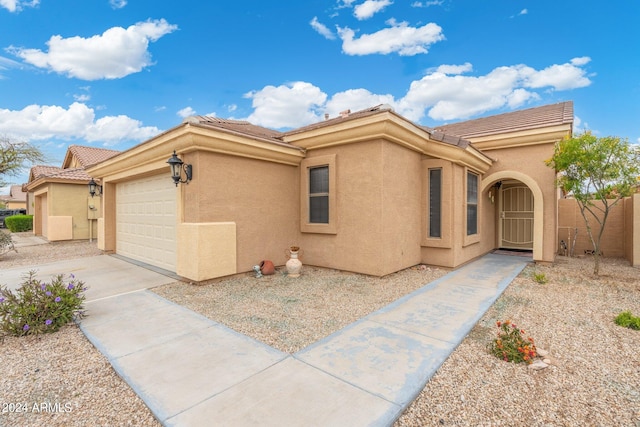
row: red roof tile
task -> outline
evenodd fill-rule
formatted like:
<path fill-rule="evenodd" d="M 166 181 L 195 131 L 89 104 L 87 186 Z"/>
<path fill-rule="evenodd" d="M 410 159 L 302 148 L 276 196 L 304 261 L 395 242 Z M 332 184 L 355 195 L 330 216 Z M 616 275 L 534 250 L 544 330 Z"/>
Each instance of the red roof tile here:
<path fill-rule="evenodd" d="M 70 145 L 68 151 L 74 155 L 83 168 L 88 168 L 88 167 L 106 160 L 120 153 L 120 151 L 108 149 L 75 145 Z"/>

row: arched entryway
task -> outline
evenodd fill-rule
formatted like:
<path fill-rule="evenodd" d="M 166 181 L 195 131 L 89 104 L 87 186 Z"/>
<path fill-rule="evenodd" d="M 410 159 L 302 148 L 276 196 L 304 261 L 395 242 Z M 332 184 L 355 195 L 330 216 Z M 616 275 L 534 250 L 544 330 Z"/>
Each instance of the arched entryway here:
<path fill-rule="evenodd" d="M 491 187 L 496 188 L 496 183 L 505 183 L 498 188 L 500 192 L 498 213 L 499 217 L 498 232 L 498 246 L 516 249 L 532 249 L 534 260 L 543 260 L 543 230 L 544 224 L 543 220 L 544 204 L 542 192 L 536 181 L 530 177 L 518 171 L 500 171 L 483 177 L 482 189 L 483 193 Z"/>

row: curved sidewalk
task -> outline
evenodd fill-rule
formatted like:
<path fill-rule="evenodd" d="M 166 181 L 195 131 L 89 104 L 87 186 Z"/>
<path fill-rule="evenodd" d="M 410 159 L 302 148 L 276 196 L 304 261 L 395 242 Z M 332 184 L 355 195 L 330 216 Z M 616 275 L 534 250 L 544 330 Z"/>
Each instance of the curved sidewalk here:
<path fill-rule="evenodd" d="M 292 355 L 278 351 L 145 290 L 87 302 L 89 314 L 80 324 L 83 331 L 165 426 L 227 425 L 236 427 L 257 425 L 290 426 L 390 426 L 420 392 L 434 373 L 531 258 L 526 258 L 489 254 L 439 279 Z"/>

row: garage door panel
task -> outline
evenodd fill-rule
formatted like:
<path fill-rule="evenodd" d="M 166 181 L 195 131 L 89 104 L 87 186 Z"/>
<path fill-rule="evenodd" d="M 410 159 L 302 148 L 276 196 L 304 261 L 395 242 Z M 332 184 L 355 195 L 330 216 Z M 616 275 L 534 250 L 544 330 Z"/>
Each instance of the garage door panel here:
<path fill-rule="evenodd" d="M 176 271 L 176 200 L 177 190 L 163 174 L 134 181 L 117 184 L 116 191 L 117 214 L 116 219 L 116 253 L 172 271 Z"/>

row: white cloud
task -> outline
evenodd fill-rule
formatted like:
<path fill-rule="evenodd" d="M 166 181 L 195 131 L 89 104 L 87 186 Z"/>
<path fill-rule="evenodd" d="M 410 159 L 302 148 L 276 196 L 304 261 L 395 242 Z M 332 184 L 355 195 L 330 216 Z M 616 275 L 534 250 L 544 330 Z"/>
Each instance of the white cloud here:
<path fill-rule="evenodd" d="M 115 116 L 106 116 L 96 120 L 94 110 L 79 102 L 75 102 L 67 108 L 53 105 L 30 105 L 21 110 L 0 109 L 0 133 L 30 140 L 43 140 L 55 138 L 66 139 L 84 139 L 89 142 L 100 141 L 108 145 L 127 140 L 141 141 L 152 137 L 161 132 L 157 127 L 143 126 L 141 122 L 123 115 Z"/>
<path fill-rule="evenodd" d="M 112 8 L 115 9 L 119 9 L 124 8 L 127 4 L 127 0 L 109 0 L 109 2 Z"/>
<path fill-rule="evenodd" d="M 336 39 L 336 37 L 334 33 L 327 27 L 323 24 L 318 21 L 317 17 L 315 17 L 311 20 L 310 24 L 313 29 L 327 39 L 332 40 Z"/>
<path fill-rule="evenodd" d="M 232 112 L 236 111 L 238 107 L 237 106 L 236 104 L 230 104 L 227 108 L 228 112 Z"/>
<path fill-rule="evenodd" d="M 580 67 L 590 62 L 590 58 L 586 57 L 572 59 L 569 63 L 559 65 L 555 64 L 540 71 L 536 71 L 529 68 L 523 71 L 527 76 L 526 86 L 533 88 L 540 88 L 549 86 L 556 90 L 565 90 L 588 86 L 592 83 L 586 75 L 586 71 Z"/>
<path fill-rule="evenodd" d="M 0 81 L 4 78 L 1 72 L 8 69 L 13 68 L 18 68 L 22 65 L 21 64 L 17 62 L 10 59 L 6 58 L 0 56 Z"/>
<path fill-rule="evenodd" d="M 355 111 L 379 104 L 389 104 L 399 113 L 411 120 L 418 122 L 427 116 L 434 120 L 445 121 L 465 119 L 494 110 L 518 108 L 530 102 L 542 99 L 541 93 L 551 90 L 559 91 L 583 87 L 591 84 L 584 70 L 574 65 L 576 61 L 555 65 L 539 70 L 523 65 L 497 67 L 486 75 L 472 76 L 463 74 L 473 71 L 473 64 L 451 65 L 442 65 L 430 71 L 421 79 L 412 82 L 404 97 L 396 98 L 390 94 L 376 94 L 362 88 L 339 92 L 330 97 L 319 88 L 308 82 L 297 82 L 276 87 L 269 86 L 244 96 L 252 99 L 254 111 L 247 119 L 253 123 L 272 128 L 294 128 L 322 120 L 325 112 L 333 117 L 341 111 L 348 109 Z M 568 86 L 568 76 L 582 76 Z"/>
<path fill-rule="evenodd" d="M 357 0 L 338 0 L 338 8 L 347 8 L 352 7 L 352 4 Z"/>
<path fill-rule="evenodd" d="M 528 14 L 528 10 L 526 8 L 522 10 L 519 13 L 519 15 L 524 15 Z"/>
<path fill-rule="evenodd" d="M 431 1 L 423 1 L 425 2 L 419 1 L 414 1 L 411 5 L 411 7 L 418 8 L 424 8 L 432 6 L 439 6 L 443 4 L 445 0 L 433 0 Z"/>
<path fill-rule="evenodd" d="M 38 0 L 33 0 L 29 1 L 23 0 L 0 0 L 0 6 L 6 9 L 10 12 L 17 12 L 21 11 L 25 7 L 35 7 L 39 5 L 40 1 Z"/>
<path fill-rule="evenodd" d="M 591 61 L 591 59 L 592 58 L 584 56 L 586 57 L 578 57 L 571 59 L 570 63 L 575 66 L 581 66 L 585 65 Z"/>
<path fill-rule="evenodd" d="M 102 35 L 98 35 L 87 38 L 79 37 L 63 38 L 58 35 L 51 37 L 47 43 L 49 52 L 44 52 L 38 49 L 27 49 L 10 47 L 10 51 L 30 64 L 40 68 L 48 69 L 57 73 L 85 80 L 112 79 L 121 78 L 140 71 L 146 67 L 152 65 L 151 56 L 148 50 L 149 42 L 154 42 L 163 36 L 176 30 L 177 26 L 169 24 L 165 19 L 150 21 L 140 22 L 127 28 L 115 27 L 106 30 Z"/>
<path fill-rule="evenodd" d="M 185 118 L 191 116 L 196 115 L 196 111 L 191 107 L 190 106 L 182 109 L 177 112 L 177 115 L 183 118 Z"/>
<path fill-rule="evenodd" d="M 359 20 L 365 20 L 370 18 L 374 15 L 393 3 L 391 0 L 367 0 L 363 3 L 358 5 L 354 7 L 354 16 Z"/>
<path fill-rule="evenodd" d="M 420 80 L 412 82 L 407 94 L 399 103 L 398 107 L 401 113 L 413 120 L 420 120 L 426 111 L 433 120 L 446 120 L 463 119 L 495 109 L 506 107 L 516 108 L 531 100 L 540 99 L 536 89 L 566 90 L 588 86 L 591 82 L 585 75 L 586 71 L 570 63 L 550 66 L 539 71 L 525 65 L 505 66 L 496 68 L 485 76 L 463 76 L 458 74 L 456 67 L 450 68 L 451 73 L 442 72 L 448 68 L 440 67 L 437 71 L 427 74 Z M 461 69 L 466 69 L 470 66 L 465 64 Z"/>
<path fill-rule="evenodd" d="M 318 108 L 326 103 L 327 95 L 317 87 L 307 82 L 296 82 L 285 85 L 276 86 L 267 86 L 260 90 L 247 93 L 244 97 L 251 99 L 254 112 L 246 119 L 252 123 L 267 127 L 276 128 L 299 127 L 319 120 L 321 113 Z"/>
<path fill-rule="evenodd" d="M 403 56 L 410 56 L 427 53 L 431 44 L 446 39 L 442 33 L 442 28 L 436 24 L 430 23 L 418 28 L 409 26 L 407 22 L 402 22 L 398 23 L 393 20 L 387 22 L 390 27 L 381 30 L 375 33 L 362 35 L 361 37 L 355 39 L 355 31 L 349 28 L 339 28 L 338 33 L 343 42 L 343 50 L 347 55 L 387 54 L 395 52 Z"/>
<path fill-rule="evenodd" d="M 436 72 L 447 74 L 462 74 L 467 72 L 471 72 L 473 69 L 473 65 L 467 62 L 467 63 L 460 65 L 442 65 L 436 68 Z"/>
<path fill-rule="evenodd" d="M 326 103 L 324 111 L 332 117 L 337 115 L 340 112 L 349 109 L 352 111 L 357 111 L 377 105 L 382 104 L 394 105 L 395 101 L 393 96 L 388 94 L 384 95 L 380 95 L 374 94 L 365 89 L 360 89 L 352 89 L 334 94 L 328 102 Z"/>
<path fill-rule="evenodd" d="M 73 97 L 75 101 L 83 103 L 88 102 L 91 98 L 92 97 L 88 94 L 74 94 Z"/>

